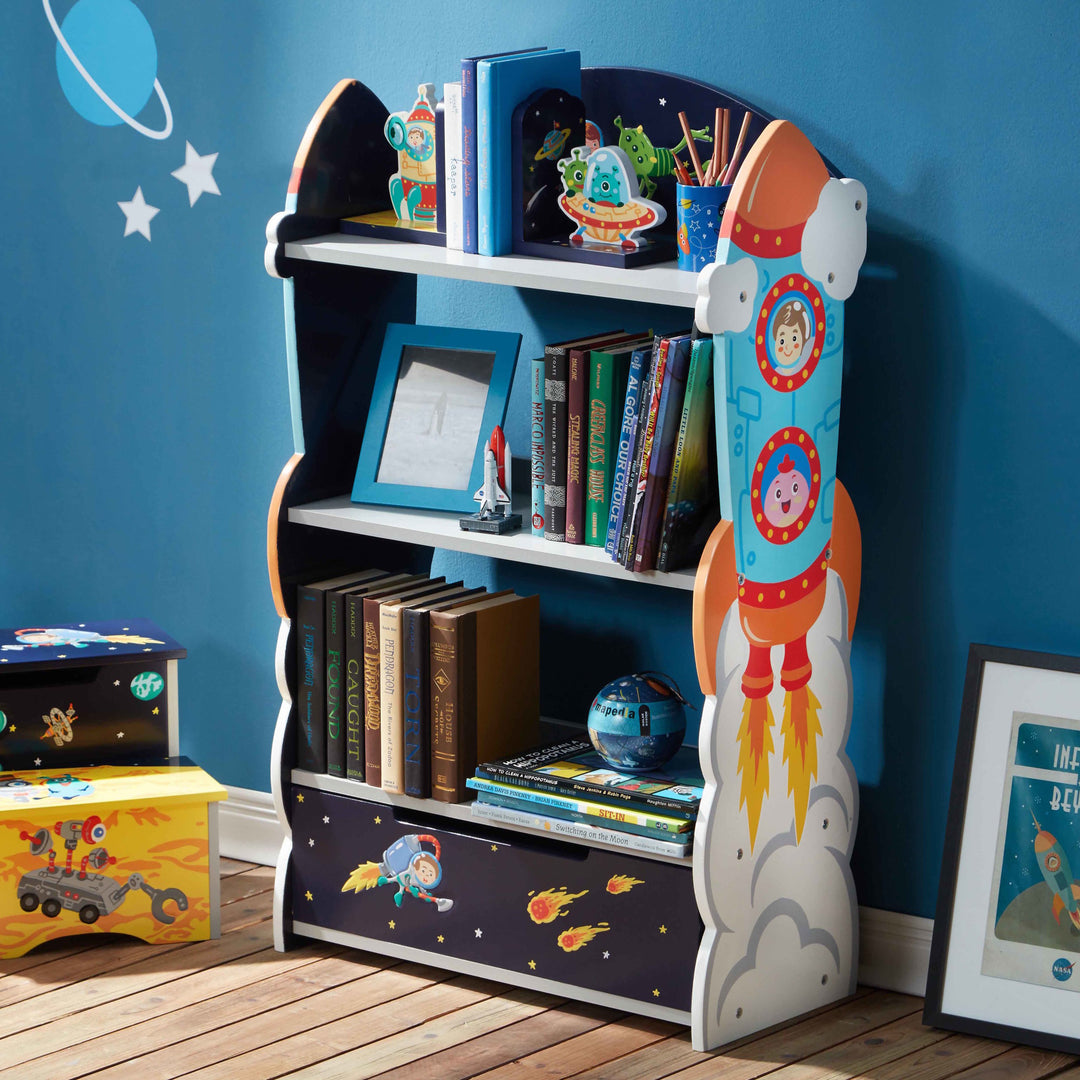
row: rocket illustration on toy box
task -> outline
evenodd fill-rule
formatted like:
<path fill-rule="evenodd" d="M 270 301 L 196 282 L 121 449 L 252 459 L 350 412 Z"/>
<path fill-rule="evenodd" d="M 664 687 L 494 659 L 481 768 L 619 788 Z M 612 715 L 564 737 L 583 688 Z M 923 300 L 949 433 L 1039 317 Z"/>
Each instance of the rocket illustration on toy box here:
<path fill-rule="evenodd" d="M 839 426 L 843 341 L 843 301 L 852 293 L 865 250 L 866 191 L 859 181 L 831 178 L 816 150 L 796 126 L 777 120 L 769 125 L 741 168 L 722 222 L 716 262 L 701 272 L 696 312 L 698 324 L 714 333 L 721 516 L 732 523 L 739 618 L 749 645 L 749 658 L 742 676 L 743 720 L 738 734 L 740 798 L 748 816 L 751 847 L 755 841 L 761 804 L 770 791 L 769 759 L 774 746 L 774 717 L 767 697 L 774 686 L 772 647 L 784 649 L 778 677 L 786 695 L 780 733 L 789 796 L 793 797 L 796 839 L 802 835 L 811 785 L 817 773 L 817 740 L 821 732 L 806 635 L 823 609 L 834 527 L 841 515 L 843 528 L 858 528 L 835 474 Z M 859 586 L 845 581 L 849 606 Z"/>

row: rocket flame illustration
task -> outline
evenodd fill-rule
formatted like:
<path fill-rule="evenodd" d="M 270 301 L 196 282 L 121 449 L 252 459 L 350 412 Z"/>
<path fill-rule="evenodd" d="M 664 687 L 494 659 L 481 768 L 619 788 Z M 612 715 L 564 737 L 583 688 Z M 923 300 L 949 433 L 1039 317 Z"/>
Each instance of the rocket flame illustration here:
<path fill-rule="evenodd" d="M 606 887 L 607 892 L 614 894 L 618 894 L 629 892 L 635 885 L 644 884 L 643 880 L 638 879 L 625 875 L 614 875 L 608 881 Z"/>
<path fill-rule="evenodd" d="M 374 888 L 379 884 L 380 870 L 378 864 L 370 861 L 359 865 L 351 874 L 341 889 L 343 893 L 351 888 L 356 893 Z"/>
<path fill-rule="evenodd" d="M 605 921 L 595 926 L 588 925 L 571 928 L 561 933 L 558 938 L 558 945 L 566 952 L 576 951 L 584 946 L 598 935 L 611 929 Z"/>
<path fill-rule="evenodd" d="M 567 914 L 565 908 L 575 900 L 587 894 L 588 890 L 574 894 L 568 893 L 567 888 L 563 886 L 556 889 L 548 889 L 534 895 L 530 893 L 532 897 L 527 906 L 528 913 L 533 922 L 537 924 L 549 923 L 559 916 Z"/>
<path fill-rule="evenodd" d="M 788 778 L 788 793 L 794 796 L 796 842 L 800 842 L 805 820 L 811 783 L 817 774 L 817 737 L 823 733 L 818 717 L 819 702 L 808 685 L 786 693 L 784 716 L 781 732 L 783 739 L 783 761 L 787 764 Z"/>
<path fill-rule="evenodd" d="M 768 758 L 773 750 L 772 728 L 774 721 L 768 700 L 764 697 L 748 697 L 744 702 L 742 722 L 738 733 L 739 749 L 738 769 L 741 780 L 739 809 L 746 805 L 748 815 L 751 851 L 754 846 L 762 802 L 769 792 L 769 773 Z"/>

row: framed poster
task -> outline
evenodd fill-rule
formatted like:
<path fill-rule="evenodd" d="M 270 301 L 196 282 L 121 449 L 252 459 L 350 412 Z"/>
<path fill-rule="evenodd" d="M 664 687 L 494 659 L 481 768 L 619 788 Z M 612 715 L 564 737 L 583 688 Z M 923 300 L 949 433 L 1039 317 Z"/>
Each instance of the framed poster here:
<path fill-rule="evenodd" d="M 969 655 L 929 972 L 924 1019 L 930 1025 L 1074 1053 L 1080 1052 L 1080 800 L 1080 659 L 972 644 Z"/>

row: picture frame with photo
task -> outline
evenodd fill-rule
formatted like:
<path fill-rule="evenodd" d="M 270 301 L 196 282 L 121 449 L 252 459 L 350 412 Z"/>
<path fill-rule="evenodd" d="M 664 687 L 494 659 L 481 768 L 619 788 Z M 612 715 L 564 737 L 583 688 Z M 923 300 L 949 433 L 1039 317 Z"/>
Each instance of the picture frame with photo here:
<path fill-rule="evenodd" d="M 1080 1053 L 1080 890 L 1080 658 L 973 644 L 969 652 L 923 1018 L 931 1026 L 1069 1053 Z"/>
<path fill-rule="evenodd" d="M 351 496 L 352 502 L 462 512 L 475 510 L 474 495 L 484 481 L 484 447 L 495 425 L 503 425 L 522 335 L 512 332 L 389 323 L 384 337 Z"/>

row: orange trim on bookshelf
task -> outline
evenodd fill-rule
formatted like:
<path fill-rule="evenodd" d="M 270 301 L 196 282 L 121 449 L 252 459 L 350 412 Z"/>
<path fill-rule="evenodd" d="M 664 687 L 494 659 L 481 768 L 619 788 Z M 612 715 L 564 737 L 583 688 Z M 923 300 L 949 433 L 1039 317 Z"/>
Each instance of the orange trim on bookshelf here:
<path fill-rule="evenodd" d="M 303 454 L 293 454 L 280 474 L 271 499 L 267 523 L 267 560 L 271 589 L 275 608 L 282 619 L 286 618 L 287 614 L 281 582 L 278 553 L 278 531 L 285 491 L 299 462 L 303 458 Z"/>
<path fill-rule="evenodd" d="M 831 538 L 832 555 L 830 561 L 831 568 L 838 573 L 843 583 L 848 609 L 848 639 L 853 636 L 860 596 L 861 578 L 861 531 L 852 499 L 841 482 L 837 477 L 833 499 L 833 522 Z"/>
<path fill-rule="evenodd" d="M 702 693 L 713 696 L 716 691 L 715 665 L 719 634 L 725 616 L 735 599 L 737 583 L 735 565 L 734 531 L 732 521 L 721 520 L 711 534 L 704 547 L 695 579 L 692 607 L 692 637 L 697 674 Z"/>

